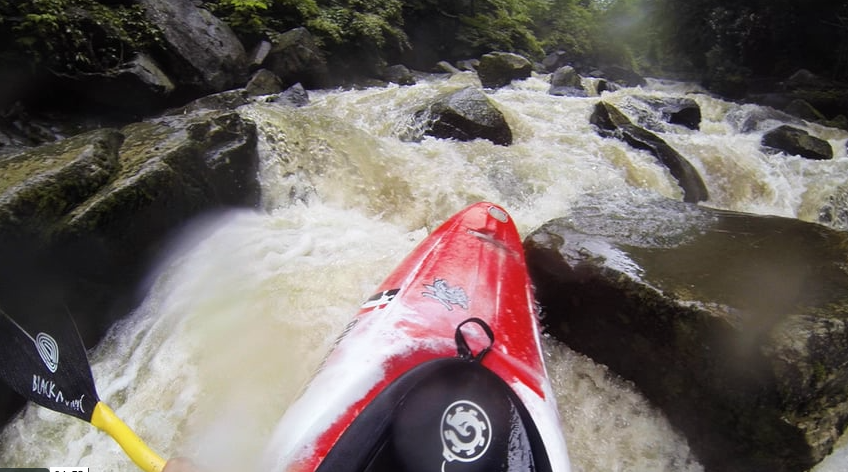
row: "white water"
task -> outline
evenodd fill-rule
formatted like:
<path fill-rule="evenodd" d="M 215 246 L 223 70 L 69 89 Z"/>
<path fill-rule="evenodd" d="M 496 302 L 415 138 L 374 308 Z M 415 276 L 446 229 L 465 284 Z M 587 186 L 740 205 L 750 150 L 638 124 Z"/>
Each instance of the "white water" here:
<path fill-rule="evenodd" d="M 362 301 L 427 232 L 468 203 L 488 199 L 508 208 L 524 236 L 549 219 L 565 215 L 585 194 L 605 192 L 611 203 L 660 195 L 681 200 L 682 193 L 671 176 L 647 153 L 635 151 L 619 141 L 599 138 L 587 120 L 597 98 L 549 97 L 543 78 L 535 77 L 490 94 L 513 128 L 515 143 L 507 148 L 484 141 L 465 143 L 428 139 L 416 144 L 398 140 L 410 127 L 409 116 L 438 93 L 479 82 L 469 73 L 446 80 L 431 80 L 412 87 L 311 93 L 311 105 L 300 110 L 262 103 L 241 109 L 260 126 L 263 137 L 263 211 L 234 211 L 193 225 L 164 258 L 152 278 L 147 298 L 92 354 L 93 371 L 102 397 L 149 445 L 166 457 L 186 455 L 210 470 L 253 470 L 278 418 L 310 377 L 330 345 Z M 548 338 L 545 348 L 575 471 L 702 471 L 684 440 L 633 388 L 587 358 Z M 701 133 L 676 128 L 661 135 L 701 171 L 711 195 L 709 206 L 814 220 L 824 200 L 847 174 L 846 132 L 827 131 L 838 157 L 828 163 L 762 154 L 757 147 L 762 132 L 738 135 L 732 117 L 745 113 L 745 108 L 696 93 L 704 115 Z M 0 467 L 88 466 L 93 471 L 136 471 L 113 441 L 84 422 L 32 406 L 0 435 Z M 815 472 L 848 471 L 848 447 L 843 446 Z M 627 110 L 634 90 L 623 90 L 603 97 Z M 680 85 L 655 84 L 650 96 L 680 95 Z"/>

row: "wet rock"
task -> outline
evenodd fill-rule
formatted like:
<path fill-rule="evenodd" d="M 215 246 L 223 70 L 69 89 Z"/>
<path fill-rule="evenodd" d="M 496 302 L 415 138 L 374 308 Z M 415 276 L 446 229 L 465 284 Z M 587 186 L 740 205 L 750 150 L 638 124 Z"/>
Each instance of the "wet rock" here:
<path fill-rule="evenodd" d="M 262 40 L 254 46 L 248 57 L 248 69 L 251 71 L 255 71 L 259 70 L 270 52 L 272 48 L 272 43 L 266 40 Z"/>
<path fill-rule="evenodd" d="M 76 136 L 53 144 L 41 146 L 30 151 L 10 156 L 0 161 L 0 236 L 0 240 L 9 241 L 26 240 L 32 238 L 50 240 L 59 229 L 63 219 L 69 211 L 89 199 L 114 177 L 120 167 L 118 153 L 125 137 L 119 131 L 112 129 L 103 129 Z"/>
<path fill-rule="evenodd" d="M 833 150 L 829 142 L 824 140 L 810 135 L 807 131 L 787 125 L 783 125 L 768 132 L 762 137 L 761 144 L 766 147 L 765 152 L 783 152 L 789 155 L 798 155 L 808 159 L 817 160 L 828 160 L 833 158 Z"/>
<path fill-rule="evenodd" d="M 161 28 L 168 53 L 168 59 L 164 65 L 178 83 L 202 93 L 218 92 L 243 84 L 246 77 L 247 57 L 243 46 L 230 28 L 221 20 L 212 15 L 208 10 L 196 6 L 192 0 L 138 0 L 149 20 Z"/>
<path fill-rule="evenodd" d="M 400 85 L 414 85 L 416 82 L 414 75 L 406 66 L 399 64 L 396 65 L 388 66 L 381 72 L 381 78 L 386 81 Z"/>
<path fill-rule="evenodd" d="M 498 145 L 508 145 L 512 143 L 512 132 L 503 115 L 482 91 L 474 87 L 468 87 L 458 91 L 450 93 L 437 99 L 431 106 L 415 114 L 415 121 L 423 124 L 423 134 L 444 139 L 454 139 L 462 141 L 468 141 L 476 139 L 487 139 Z M 412 136 L 413 141 L 419 137 Z"/>
<path fill-rule="evenodd" d="M 304 87 L 311 89 L 322 88 L 331 83 L 326 60 L 323 53 L 317 45 L 313 36 L 306 28 L 301 27 L 293 29 L 281 34 L 273 40 L 271 50 L 265 60 L 263 66 L 276 74 L 282 80 L 284 88 L 300 82 Z"/>
<path fill-rule="evenodd" d="M 484 88 L 499 88 L 508 85 L 512 80 L 530 78 L 532 70 L 532 63 L 527 59 L 517 54 L 504 52 L 492 52 L 482 56 L 476 70 L 481 83 Z"/>
<path fill-rule="evenodd" d="M 212 110 L 233 110 L 250 102 L 247 90 L 243 88 L 241 89 L 234 89 L 204 96 L 194 100 L 181 107 L 167 110 L 164 115 L 182 115 L 195 113 Z"/>
<path fill-rule="evenodd" d="M 176 86 L 169 76 L 162 70 L 157 62 L 147 55 L 140 54 L 117 70 L 102 73 L 80 74 L 73 78 L 66 78 L 61 86 L 68 88 L 70 93 L 77 94 L 85 108 L 125 114 L 139 118 L 150 114 L 166 106 Z"/>
<path fill-rule="evenodd" d="M 268 102 L 274 102 L 285 103 L 294 107 L 300 107 L 308 105 L 310 101 L 308 93 L 301 84 L 297 83 L 276 96 L 269 97 Z"/>
<path fill-rule="evenodd" d="M 666 121 L 672 124 L 680 125 L 693 130 L 699 130 L 702 117 L 700 107 L 694 99 L 682 97 L 676 98 L 667 98 L 648 102 L 658 109 Z"/>
<path fill-rule="evenodd" d="M 590 122 L 595 125 L 601 135 L 605 137 L 613 137 L 623 140 L 635 148 L 650 151 L 670 172 L 677 180 L 684 193 L 684 201 L 694 203 L 708 200 L 709 196 L 705 184 L 695 168 L 682 156 L 664 141 L 652 133 L 631 123 L 627 117 L 613 106 L 601 100 L 596 106 L 590 118 Z"/>
<path fill-rule="evenodd" d="M 595 71 L 590 75 L 598 77 L 604 78 L 619 85 L 626 87 L 632 87 L 645 86 L 647 83 L 646 79 L 634 71 L 630 69 L 618 66 L 607 66 L 599 70 Z"/>
<path fill-rule="evenodd" d="M 822 77 L 806 69 L 799 69 L 788 77 L 786 79 L 782 85 L 787 90 L 797 90 L 801 89 L 808 90 L 827 90 L 837 85 L 835 82 Z"/>
<path fill-rule="evenodd" d="M 574 68 L 570 66 L 563 66 L 556 70 L 551 76 L 551 86 L 548 91 L 550 95 L 563 96 L 584 97 L 588 95 L 583 88 L 581 78 Z"/>
<path fill-rule="evenodd" d="M 456 67 L 461 71 L 465 71 L 476 72 L 477 67 L 479 66 L 480 60 L 478 59 L 466 59 L 464 60 L 460 60 L 456 61 Z"/>
<path fill-rule="evenodd" d="M 554 72 L 559 69 L 566 66 L 570 66 L 567 51 L 559 50 L 549 54 L 543 59 L 542 63 L 543 69 L 549 72 Z"/>
<path fill-rule="evenodd" d="M 442 72 L 447 73 L 452 75 L 463 72 L 458 68 L 447 61 L 439 61 L 436 65 L 434 69 L 438 72 Z"/>
<path fill-rule="evenodd" d="M 801 119 L 813 122 L 820 121 L 825 121 L 827 118 L 806 101 L 801 99 L 793 99 L 784 109 L 784 111 Z"/>
<path fill-rule="evenodd" d="M 596 86 L 595 84 L 596 93 L 599 95 L 606 91 L 613 92 L 621 89 L 621 86 L 615 83 L 602 78 L 596 78 L 595 80 Z"/>
<path fill-rule="evenodd" d="M 679 125 L 695 131 L 699 130 L 701 119 L 701 109 L 695 100 L 687 97 L 656 97 L 636 95 L 630 95 L 622 106 L 627 113 L 635 118 L 636 123 L 640 126 L 659 132 L 666 132 L 671 131 Z"/>
<path fill-rule="evenodd" d="M 848 234 L 792 219 L 748 215 L 710 209 L 664 200 L 624 205 L 599 198 L 585 201 L 564 218 L 551 221 L 528 236 L 525 243 L 528 264 L 549 333 L 633 382 L 685 436 L 707 471 L 746 472 L 756 470 L 783 472 L 808 470 L 828 454 L 848 423 L 848 272 L 843 261 L 848 260 Z"/>
<path fill-rule="evenodd" d="M 246 94 L 249 96 L 255 96 L 275 94 L 282 91 L 282 80 L 272 72 L 266 69 L 259 69 L 252 77 L 245 87 Z"/>
<path fill-rule="evenodd" d="M 84 338 L 91 346 L 117 318 L 124 316 L 142 275 L 170 237 L 189 220 L 214 209 L 229 207 L 252 207 L 258 204 L 256 126 L 230 111 L 205 111 L 159 118 L 130 125 L 120 130 L 110 129 L 94 131 L 2 159 L 0 163 L 0 252 L 5 263 L 0 267 L 0 296 L 4 301 L 4 309 L 21 317 L 36 316 L 41 311 L 72 312 Z M 45 296 L 36 303 L 29 296 L 36 285 Z"/>
<path fill-rule="evenodd" d="M 823 224 L 842 231 L 848 231 L 848 184 L 844 184 L 837 187 L 832 194 L 828 197 L 826 202 L 819 210 L 818 221 Z"/>
<path fill-rule="evenodd" d="M 800 119 L 782 111 L 766 106 L 746 106 L 733 109 L 726 115 L 725 120 L 741 133 L 747 133 L 759 131 L 766 131 L 782 123 L 787 123 L 799 126 L 804 125 Z"/>

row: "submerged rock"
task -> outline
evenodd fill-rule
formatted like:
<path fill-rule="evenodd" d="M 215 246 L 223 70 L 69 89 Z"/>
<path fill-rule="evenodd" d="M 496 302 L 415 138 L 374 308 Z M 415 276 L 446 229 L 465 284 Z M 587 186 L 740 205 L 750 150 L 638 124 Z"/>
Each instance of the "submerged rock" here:
<path fill-rule="evenodd" d="M 623 140 L 635 148 L 650 151 L 670 172 L 677 180 L 684 193 L 684 201 L 694 203 L 708 200 L 709 196 L 705 184 L 696 169 L 682 156 L 664 141 L 652 133 L 631 123 L 629 119 L 615 107 L 601 100 L 596 106 L 590 118 L 590 122 L 597 127 L 600 134 L 605 137 L 615 137 Z"/>
<path fill-rule="evenodd" d="M 829 453 L 848 422 L 848 235 L 814 224 L 784 218 L 755 216 L 708 209 L 667 200 L 614 207 L 599 199 L 577 207 L 570 216 L 551 221 L 528 236 L 524 243 L 529 267 L 545 317 L 548 332 L 631 381 L 683 432 L 707 471 L 806 471 Z"/>

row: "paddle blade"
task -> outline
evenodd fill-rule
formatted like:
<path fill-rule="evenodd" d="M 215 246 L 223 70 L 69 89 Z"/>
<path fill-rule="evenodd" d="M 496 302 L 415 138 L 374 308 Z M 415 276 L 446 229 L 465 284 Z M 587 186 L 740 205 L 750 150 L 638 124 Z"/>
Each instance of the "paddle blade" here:
<path fill-rule="evenodd" d="M 52 410 L 77 417 L 90 423 L 95 404 L 99 401 L 85 349 L 79 337 L 75 325 L 68 315 L 64 319 L 66 326 L 55 326 L 48 332 L 28 332 L 0 309 L 0 376 L 14 391 L 37 404 Z"/>

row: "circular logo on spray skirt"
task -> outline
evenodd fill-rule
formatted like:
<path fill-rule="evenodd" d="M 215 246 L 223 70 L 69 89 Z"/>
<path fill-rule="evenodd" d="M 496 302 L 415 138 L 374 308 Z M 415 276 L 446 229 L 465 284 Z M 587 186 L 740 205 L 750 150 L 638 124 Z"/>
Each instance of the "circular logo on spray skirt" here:
<path fill-rule="evenodd" d="M 474 462 L 484 454 L 490 445 L 492 434 L 490 421 L 484 410 L 476 403 L 466 400 L 461 400 L 453 403 L 444 411 L 441 422 L 441 429 L 444 459 L 448 462 L 456 461 L 465 462 Z"/>

